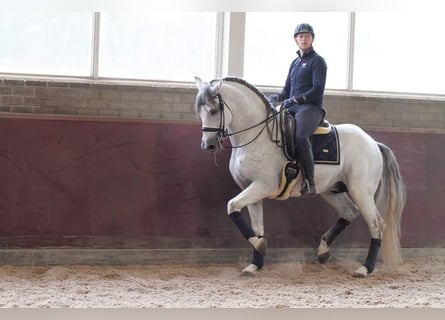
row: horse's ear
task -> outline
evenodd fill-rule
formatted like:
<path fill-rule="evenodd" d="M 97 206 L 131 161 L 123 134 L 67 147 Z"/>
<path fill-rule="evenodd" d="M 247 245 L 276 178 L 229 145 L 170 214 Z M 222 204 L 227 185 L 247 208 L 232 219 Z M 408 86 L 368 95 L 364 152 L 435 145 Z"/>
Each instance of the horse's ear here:
<path fill-rule="evenodd" d="M 204 85 L 203 81 L 198 77 L 195 76 L 195 81 L 197 86 L 200 91 L 201 89 Z"/>
<path fill-rule="evenodd" d="M 211 81 L 211 87 L 209 89 L 210 94 L 212 97 L 216 96 L 219 92 L 221 88 L 223 81 L 220 79 L 216 80 Z"/>

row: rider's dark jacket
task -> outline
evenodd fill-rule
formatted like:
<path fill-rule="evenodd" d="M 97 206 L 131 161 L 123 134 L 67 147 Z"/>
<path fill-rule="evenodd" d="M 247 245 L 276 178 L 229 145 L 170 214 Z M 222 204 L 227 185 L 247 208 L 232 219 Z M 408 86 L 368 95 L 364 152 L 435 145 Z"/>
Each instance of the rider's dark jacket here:
<path fill-rule="evenodd" d="M 323 96 L 327 71 L 327 65 L 323 57 L 322 57 L 312 49 L 301 58 L 300 51 L 297 51 L 298 56 L 291 64 L 285 85 L 282 90 L 278 95 L 278 101 L 282 101 L 286 99 L 295 97 L 299 104 L 310 104 L 322 107 L 323 105 Z"/>

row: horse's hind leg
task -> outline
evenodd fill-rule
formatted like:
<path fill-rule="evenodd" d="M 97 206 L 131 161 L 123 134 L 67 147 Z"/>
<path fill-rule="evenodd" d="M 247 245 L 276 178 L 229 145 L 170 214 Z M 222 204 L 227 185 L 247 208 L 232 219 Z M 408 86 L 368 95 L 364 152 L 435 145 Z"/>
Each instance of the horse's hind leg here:
<path fill-rule="evenodd" d="M 320 263 L 325 263 L 331 258 L 330 251 L 330 246 L 337 237 L 360 213 L 360 212 L 353 202 L 349 198 L 346 193 L 325 193 L 321 195 L 337 212 L 339 218 L 335 224 L 322 235 L 318 249 L 317 253 L 318 257 Z"/>
<path fill-rule="evenodd" d="M 365 277 L 374 271 L 378 255 L 380 249 L 382 236 L 384 227 L 384 222 L 377 208 L 374 200 L 373 193 L 368 190 L 359 190 L 359 188 L 351 189 L 351 197 L 360 209 L 362 215 L 368 226 L 371 238 L 371 241 L 367 257 L 363 265 L 356 270 L 353 275 L 356 277 Z"/>

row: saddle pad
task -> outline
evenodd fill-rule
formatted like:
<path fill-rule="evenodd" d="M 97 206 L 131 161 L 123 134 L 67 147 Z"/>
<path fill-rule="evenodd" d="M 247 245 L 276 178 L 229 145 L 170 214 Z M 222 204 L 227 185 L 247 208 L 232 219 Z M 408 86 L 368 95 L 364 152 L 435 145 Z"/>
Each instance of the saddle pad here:
<path fill-rule="evenodd" d="M 317 164 L 331 164 L 338 165 L 340 162 L 340 148 L 338 138 L 337 130 L 335 126 L 332 126 L 332 130 L 328 134 L 318 135 L 312 135 L 312 147 L 314 158 L 314 162 Z"/>
<path fill-rule="evenodd" d="M 301 179 L 301 176 L 298 175 L 300 170 L 298 166 L 293 166 L 289 160 L 284 165 L 282 169 L 281 177 L 280 181 L 280 185 L 277 191 L 272 195 L 268 197 L 271 199 L 280 200 L 284 200 L 288 199 L 292 190 L 297 183 L 299 178 Z"/>

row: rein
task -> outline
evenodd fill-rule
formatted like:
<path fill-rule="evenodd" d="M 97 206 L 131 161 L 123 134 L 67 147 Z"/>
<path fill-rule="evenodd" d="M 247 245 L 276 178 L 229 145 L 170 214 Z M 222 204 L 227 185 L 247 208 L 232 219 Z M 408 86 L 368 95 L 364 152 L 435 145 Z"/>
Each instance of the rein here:
<path fill-rule="evenodd" d="M 231 148 L 229 149 L 241 148 L 250 144 L 254 142 L 262 133 L 267 127 L 268 123 L 273 122 L 273 127 L 276 128 L 275 133 L 275 139 L 271 139 L 280 147 L 283 147 L 279 145 L 278 134 L 278 127 L 277 123 L 278 119 L 278 114 L 282 113 L 282 110 L 275 112 L 271 115 L 268 115 L 265 119 L 258 123 L 254 125 L 241 130 L 229 133 L 227 132 L 224 124 L 225 122 L 225 107 L 233 114 L 231 109 L 221 96 L 220 94 L 216 94 L 219 102 L 220 120 L 219 128 L 213 127 L 202 127 L 202 132 L 217 132 L 218 141 L 221 149 Z M 241 145 L 235 146 L 224 146 L 223 141 L 230 137 L 247 131 L 263 125 L 264 124 L 263 128 L 259 132 L 256 136 L 249 141 Z"/>

